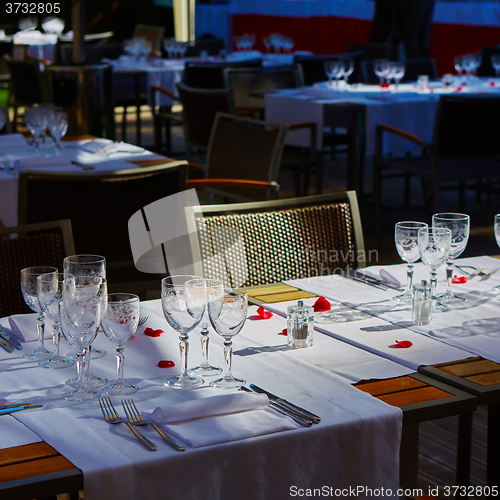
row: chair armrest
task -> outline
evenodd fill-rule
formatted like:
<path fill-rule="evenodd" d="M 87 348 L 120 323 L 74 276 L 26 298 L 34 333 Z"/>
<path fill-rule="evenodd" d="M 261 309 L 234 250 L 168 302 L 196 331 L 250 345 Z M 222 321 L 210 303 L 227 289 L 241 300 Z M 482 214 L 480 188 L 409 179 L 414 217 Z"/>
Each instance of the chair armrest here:
<path fill-rule="evenodd" d="M 198 170 L 202 168 L 202 166 L 200 163 L 194 162 L 187 162 L 188 169 L 191 170 Z"/>
<path fill-rule="evenodd" d="M 187 180 L 187 188 L 206 187 L 214 187 L 221 186 L 228 187 L 271 188 L 277 191 L 279 190 L 279 184 L 274 181 L 270 182 L 266 181 L 239 179 L 229 179 L 225 178 L 215 179 L 207 178 L 209 179 L 195 179 Z"/>
<path fill-rule="evenodd" d="M 424 151 L 430 149 L 433 145 L 427 143 L 420 138 L 414 135 L 404 131 L 387 125 L 380 124 L 376 126 L 376 138 L 375 157 L 380 160 L 383 155 L 383 132 L 391 133 L 397 135 L 414 143 L 420 146 Z"/>
<path fill-rule="evenodd" d="M 26 60 L 37 61 L 35 62 L 41 63 L 45 65 L 51 65 L 51 61 L 49 60 L 38 58 L 29 54 L 26 54 L 25 57 Z"/>
<path fill-rule="evenodd" d="M 241 107 L 236 107 L 236 114 L 239 116 L 247 116 L 254 117 L 258 118 L 259 117 L 262 110 L 262 108 L 261 107 L 253 106 L 239 106 Z"/>
<path fill-rule="evenodd" d="M 179 98 L 174 94 L 168 90 L 160 86 L 154 85 L 153 84 L 150 88 L 151 93 L 154 95 L 154 92 L 158 92 L 178 102 L 181 102 Z"/>

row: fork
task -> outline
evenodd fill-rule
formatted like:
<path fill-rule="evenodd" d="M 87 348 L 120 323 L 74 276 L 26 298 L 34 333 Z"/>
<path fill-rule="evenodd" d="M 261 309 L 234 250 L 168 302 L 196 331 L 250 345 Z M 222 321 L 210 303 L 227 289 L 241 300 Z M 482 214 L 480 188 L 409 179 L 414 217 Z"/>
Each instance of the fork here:
<path fill-rule="evenodd" d="M 138 324 L 138 326 L 140 326 L 144 325 L 149 318 L 147 317 L 149 316 L 143 316 L 145 317 L 140 317 Z"/>
<path fill-rule="evenodd" d="M 123 423 L 127 424 L 141 444 L 149 450 L 152 451 L 157 451 L 157 446 L 141 434 L 127 419 L 121 418 L 115 409 L 109 397 L 99 398 L 99 403 L 102 412 L 105 419 L 108 423 L 113 424 Z"/>
<path fill-rule="evenodd" d="M 185 447 L 175 441 L 171 438 L 154 422 L 150 420 L 144 419 L 136 407 L 133 400 L 126 400 L 121 402 L 126 414 L 129 421 L 132 425 L 151 425 L 158 433 L 167 444 L 177 451 L 185 451 Z"/>

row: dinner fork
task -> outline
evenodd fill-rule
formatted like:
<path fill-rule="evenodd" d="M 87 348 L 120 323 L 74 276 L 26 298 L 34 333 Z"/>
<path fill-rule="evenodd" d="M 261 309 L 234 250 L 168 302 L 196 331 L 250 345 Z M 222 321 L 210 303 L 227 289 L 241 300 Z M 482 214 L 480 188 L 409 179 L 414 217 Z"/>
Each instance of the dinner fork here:
<path fill-rule="evenodd" d="M 151 451 L 157 451 L 157 446 L 141 434 L 127 419 L 121 418 L 115 409 L 109 397 L 104 398 L 99 398 L 99 404 L 104 417 L 107 422 L 111 424 L 125 423 L 131 429 L 135 436 L 144 447 Z"/>
<path fill-rule="evenodd" d="M 138 326 L 140 326 L 144 325 L 149 318 L 147 317 L 149 316 L 143 316 L 145 317 L 140 317 L 138 324 Z"/>
<path fill-rule="evenodd" d="M 185 447 L 175 441 L 171 438 L 154 422 L 150 420 L 144 419 L 136 407 L 133 400 L 126 400 L 121 402 L 126 414 L 129 421 L 132 425 L 151 425 L 158 433 L 167 444 L 177 451 L 185 451 Z"/>

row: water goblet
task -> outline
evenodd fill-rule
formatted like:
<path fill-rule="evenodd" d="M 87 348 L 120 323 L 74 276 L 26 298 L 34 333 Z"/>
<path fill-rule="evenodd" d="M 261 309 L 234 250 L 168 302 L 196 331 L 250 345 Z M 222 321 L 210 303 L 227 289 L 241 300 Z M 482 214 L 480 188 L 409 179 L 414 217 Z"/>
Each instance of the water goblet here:
<path fill-rule="evenodd" d="M 325 61 L 324 64 L 324 69 L 325 73 L 328 78 L 328 85 L 330 89 L 334 89 L 333 78 L 335 77 L 339 70 L 339 63 L 338 59 L 333 61 Z"/>
<path fill-rule="evenodd" d="M 103 388 L 102 391 L 110 395 L 123 395 L 132 394 L 138 391 L 139 387 L 126 383 L 124 379 L 124 363 L 125 359 L 124 350 L 124 344 L 136 331 L 138 326 L 140 311 L 140 304 L 139 297 L 133 294 L 119 293 L 113 293 L 101 298 L 102 303 L 101 326 L 107 338 L 116 344 L 117 374 L 117 380 L 107 387 Z"/>
<path fill-rule="evenodd" d="M 246 320 L 248 303 L 246 291 L 238 289 L 225 289 L 223 295 L 208 302 L 209 316 L 213 329 L 224 339 L 224 353 L 225 365 L 224 374 L 222 378 L 215 380 L 209 384 L 213 387 L 227 389 L 232 389 L 239 388 L 247 383 L 245 380 L 235 378 L 232 374 L 231 370 L 232 366 L 232 338 L 240 332 L 244 325 Z"/>
<path fill-rule="evenodd" d="M 496 52 L 491 55 L 491 64 L 495 71 L 495 75 L 496 77 L 500 77 L 500 52 Z"/>
<path fill-rule="evenodd" d="M 58 268 L 46 266 L 36 266 L 22 269 L 20 278 L 23 297 L 26 303 L 31 310 L 38 313 L 37 324 L 37 331 L 39 344 L 37 348 L 30 353 L 24 355 L 26 358 L 39 361 L 46 360 L 52 355 L 44 346 L 44 326 L 45 328 L 44 314 L 38 298 L 38 284 L 37 279 L 39 275 L 50 273 L 58 273 Z"/>
<path fill-rule="evenodd" d="M 374 72 L 379 79 L 379 83 L 382 87 L 384 83 L 384 80 L 388 74 L 390 69 L 389 65 L 389 61 L 385 59 L 376 59 L 374 62 Z"/>
<path fill-rule="evenodd" d="M 56 155 L 60 155 L 61 146 L 60 145 L 60 141 L 67 131 L 68 127 L 68 116 L 64 111 L 60 110 L 54 110 L 49 113 L 47 121 L 47 127 L 53 139 L 56 150 Z"/>
<path fill-rule="evenodd" d="M 412 284 L 413 278 L 413 271 L 414 263 L 420 259 L 420 254 L 418 246 L 418 229 L 428 227 L 426 223 L 410 221 L 396 222 L 395 229 L 395 242 L 397 251 L 399 255 L 407 264 L 407 288 L 406 293 L 393 297 L 393 300 L 407 303 L 411 303 L 413 298 Z"/>
<path fill-rule="evenodd" d="M 404 63 L 400 62 L 394 62 L 392 66 L 392 78 L 394 79 L 395 83 L 395 90 L 397 91 L 399 85 L 402 78 L 404 77 L 405 73 L 405 67 Z"/>
<path fill-rule="evenodd" d="M 26 126 L 30 132 L 33 137 L 33 143 L 37 156 L 39 153 L 39 140 L 42 136 L 45 130 L 46 126 L 46 117 L 43 112 L 42 108 L 34 104 L 33 106 L 26 108 L 24 117 Z"/>
<path fill-rule="evenodd" d="M 68 367 L 74 364 L 74 361 L 66 358 L 59 355 L 60 332 L 59 305 L 62 299 L 64 277 L 64 273 L 54 272 L 40 275 L 37 279 L 38 297 L 40 305 L 45 315 L 54 322 L 53 327 L 53 342 L 54 350 L 50 357 L 46 360 L 39 363 L 39 366 L 49 369 L 55 369 Z"/>
<path fill-rule="evenodd" d="M 188 340 L 188 333 L 194 329 L 201 322 L 206 306 L 206 285 L 204 279 L 193 276 L 170 276 L 163 279 L 161 283 L 161 296 L 162 308 L 165 317 L 170 326 L 179 333 L 179 346 L 181 357 L 181 375 L 165 380 L 166 386 L 185 389 L 198 387 L 203 384 L 203 379 L 198 376 L 188 374 L 187 366 L 189 345 Z"/>
<path fill-rule="evenodd" d="M 464 68 L 464 64 L 463 57 L 461 56 L 458 56 L 454 57 L 454 67 L 456 71 L 459 76 L 463 74 Z"/>
<path fill-rule="evenodd" d="M 446 292 L 438 297 L 440 302 L 447 301 L 462 301 L 466 299 L 453 294 L 451 289 L 452 285 L 453 271 L 454 266 L 453 261 L 463 253 L 468 242 L 470 225 L 470 218 L 468 215 L 459 213 L 438 213 L 433 215 L 432 220 L 433 227 L 447 228 L 451 230 L 451 247 L 447 262 L 446 274 L 447 282 L 447 288 Z"/>
<path fill-rule="evenodd" d="M 442 304 L 435 302 L 436 297 L 435 292 L 437 284 L 437 269 L 445 263 L 448 257 L 451 247 L 451 230 L 446 228 L 425 227 L 418 230 L 418 246 L 422 262 L 431 270 L 431 276 L 432 298 L 434 302 L 437 306 L 441 306 Z"/>
<path fill-rule="evenodd" d="M 348 80 L 349 76 L 353 73 L 354 69 L 354 62 L 353 58 L 344 58 L 346 59 L 342 59 L 344 66 L 343 76 L 345 80 L 346 84 L 348 84 Z"/>
<path fill-rule="evenodd" d="M 208 314 L 208 306 L 205 310 L 201 323 L 202 327 L 201 334 L 202 362 L 198 367 L 189 370 L 190 374 L 205 376 L 213 376 L 222 373 L 222 368 L 211 366 L 208 358 L 209 336 L 208 328 L 210 324 L 210 320 Z M 224 287 L 223 286 L 223 282 L 218 280 L 206 279 L 206 286 L 207 304 L 212 300 L 218 300 L 223 294 Z"/>

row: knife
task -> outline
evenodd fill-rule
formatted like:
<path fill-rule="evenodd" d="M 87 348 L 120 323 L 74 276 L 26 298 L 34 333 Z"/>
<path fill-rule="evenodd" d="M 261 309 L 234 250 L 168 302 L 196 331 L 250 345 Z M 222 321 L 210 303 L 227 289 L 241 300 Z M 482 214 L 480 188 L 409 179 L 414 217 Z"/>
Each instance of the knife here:
<path fill-rule="evenodd" d="M 12 353 L 14 349 L 13 348 L 9 342 L 7 342 L 7 340 L 2 337 L 0 337 L 0 346 L 5 350 L 10 353 Z"/>
<path fill-rule="evenodd" d="M 17 349 L 21 350 L 23 348 L 21 343 L 15 338 L 11 335 L 7 333 L 4 331 L 0 330 L 0 338 L 4 339 L 10 344 Z"/>
<path fill-rule="evenodd" d="M 387 289 L 380 285 L 373 283 L 372 282 L 362 278 L 345 273 L 344 275 L 343 273 L 343 277 L 359 282 L 363 283 L 376 288 L 386 291 Z"/>
<path fill-rule="evenodd" d="M 313 423 L 318 423 L 321 419 L 320 417 L 302 408 L 291 403 L 284 399 L 280 398 L 269 392 L 253 384 L 250 384 L 250 389 L 255 392 L 260 393 L 266 394 L 269 399 L 286 407 L 300 414 L 313 421 Z"/>
<path fill-rule="evenodd" d="M 291 418 L 298 423 L 310 427 L 313 422 L 309 419 L 303 415 L 279 403 L 269 400 L 269 407 L 273 409 L 279 413 L 287 416 Z M 254 392 L 243 385 L 240 389 L 247 392 L 253 393 Z"/>
<path fill-rule="evenodd" d="M 19 411 L 34 409 L 43 407 L 43 405 L 19 405 L 21 406 L 17 406 L 10 408 L 8 408 L 0 409 L 0 416 L 8 414 Z"/>

